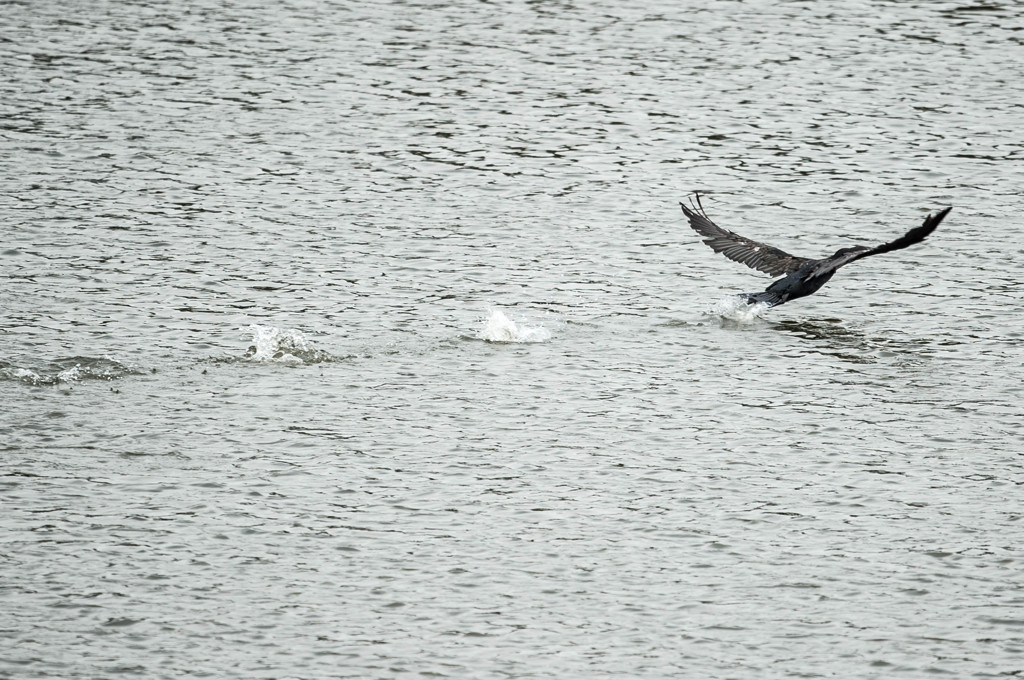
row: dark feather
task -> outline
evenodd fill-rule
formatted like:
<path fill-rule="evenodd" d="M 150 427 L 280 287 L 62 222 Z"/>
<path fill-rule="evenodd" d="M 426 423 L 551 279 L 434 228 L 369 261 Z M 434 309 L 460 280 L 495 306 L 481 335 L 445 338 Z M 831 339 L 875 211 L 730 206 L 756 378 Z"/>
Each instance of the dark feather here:
<path fill-rule="evenodd" d="M 774 247 L 746 238 L 717 226 L 705 215 L 680 203 L 682 210 L 689 221 L 690 226 L 699 234 L 705 237 L 703 241 L 716 252 L 720 253 L 732 260 L 746 265 L 756 270 L 775 276 L 780 276 L 795 271 L 812 260 L 808 258 L 796 257 Z"/>
<path fill-rule="evenodd" d="M 922 241 L 933 232 L 951 210 L 951 206 L 933 215 L 929 214 L 922 225 L 912 229 L 902 236 L 888 243 L 871 248 L 863 246 L 857 246 L 849 252 L 837 255 L 821 260 L 820 264 L 812 270 L 811 276 L 818 276 L 827 272 L 832 272 L 845 265 L 868 256 L 885 253 L 909 247 Z"/>

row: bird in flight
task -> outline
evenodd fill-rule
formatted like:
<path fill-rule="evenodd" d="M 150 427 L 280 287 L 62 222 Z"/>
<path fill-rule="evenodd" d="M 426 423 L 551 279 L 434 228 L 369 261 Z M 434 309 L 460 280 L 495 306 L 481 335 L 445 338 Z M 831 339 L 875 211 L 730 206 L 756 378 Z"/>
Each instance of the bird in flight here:
<path fill-rule="evenodd" d="M 912 229 L 902 236 L 888 243 L 873 247 L 859 245 L 839 249 L 833 255 L 819 259 L 797 257 L 771 246 L 749 239 L 717 226 L 707 216 L 701 204 L 699 194 L 695 194 L 690 207 L 681 202 L 680 206 L 690 225 L 715 252 L 721 253 L 730 259 L 775 277 L 782 276 L 762 292 L 743 294 L 749 304 L 763 302 L 770 308 L 814 293 L 830 280 L 839 268 L 864 257 L 898 250 L 919 243 L 932 233 L 953 208 L 949 206 L 933 215 L 928 215 L 921 226 Z"/>

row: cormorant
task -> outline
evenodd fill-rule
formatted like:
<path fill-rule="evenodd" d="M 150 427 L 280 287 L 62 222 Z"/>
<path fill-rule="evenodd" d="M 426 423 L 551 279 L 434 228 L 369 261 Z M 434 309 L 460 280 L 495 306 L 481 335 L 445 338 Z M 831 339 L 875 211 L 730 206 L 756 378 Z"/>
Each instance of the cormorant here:
<path fill-rule="evenodd" d="M 695 194 L 697 204 L 691 208 L 679 203 L 690 225 L 714 251 L 721 253 L 730 259 L 774 276 L 786 276 L 773 282 L 764 292 L 743 294 L 749 304 L 763 302 L 772 307 L 817 292 L 843 266 L 865 257 L 901 249 L 919 243 L 935 230 L 953 207 L 948 207 L 933 215 L 927 215 L 922 226 L 911 229 L 903 236 L 885 244 L 874 247 L 860 245 L 842 248 L 829 257 L 818 259 L 797 257 L 770 246 L 746 238 L 717 226 L 707 216 L 701 204 L 699 195 Z"/>

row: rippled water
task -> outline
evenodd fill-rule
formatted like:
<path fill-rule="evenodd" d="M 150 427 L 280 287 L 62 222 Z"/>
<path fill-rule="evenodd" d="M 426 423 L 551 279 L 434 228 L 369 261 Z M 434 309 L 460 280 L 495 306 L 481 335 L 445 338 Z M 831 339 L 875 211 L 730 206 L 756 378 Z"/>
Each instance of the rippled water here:
<path fill-rule="evenodd" d="M 0 677 L 539 678 L 1004 677 L 1024 672 L 1022 316 L 1024 249 L 1019 236 L 1024 180 L 1024 14 L 1015 3 L 765 2 L 98 2 L 6 2 L 0 31 L 0 277 L 0 449 L 3 461 L 0 568 Z M 849 266 L 818 294 L 766 312 L 737 305 L 733 294 L 763 289 L 769 280 L 711 252 L 686 225 L 676 203 L 697 189 L 717 223 L 803 256 L 823 256 L 846 244 L 886 242 L 948 204 L 954 212 L 925 244 Z"/>

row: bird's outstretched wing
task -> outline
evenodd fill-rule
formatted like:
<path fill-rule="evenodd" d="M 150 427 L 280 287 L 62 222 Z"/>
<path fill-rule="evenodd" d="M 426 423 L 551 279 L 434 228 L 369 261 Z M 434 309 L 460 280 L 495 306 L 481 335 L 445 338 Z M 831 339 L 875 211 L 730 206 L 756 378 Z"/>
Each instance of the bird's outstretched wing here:
<path fill-rule="evenodd" d="M 888 243 L 871 248 L 862 246 L 858 246 L 843 254 L 825 259 L 811 272 L 811 276 L 816 276 L 829 271 L 833 271 L 847 264 L 868 256 L 899 250 L 921 242 L 934 231 L 952 209 L 952 207 L 948 207 L 933 215 L 929 213 L 922 225 L 912 229 L 902 236 Z"/>
<path fill-rule="evenodd" d="M 776 248 L 738 235 L 715 225 L 705 214 L 699 200 L 699 196 L 695 195 L 697 203 L 693 209 L 680 202 L 684 215 L 688 218 L 690 226 L 699 234 L 705 237 L 703 241 L 716 252 L 720 253 L 732 260 L 773 276 L 779 276 L 793 272 L 813 259 L 797 257 Z"/>

